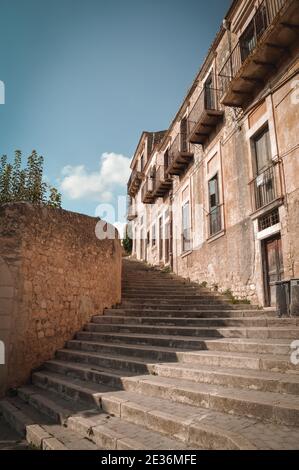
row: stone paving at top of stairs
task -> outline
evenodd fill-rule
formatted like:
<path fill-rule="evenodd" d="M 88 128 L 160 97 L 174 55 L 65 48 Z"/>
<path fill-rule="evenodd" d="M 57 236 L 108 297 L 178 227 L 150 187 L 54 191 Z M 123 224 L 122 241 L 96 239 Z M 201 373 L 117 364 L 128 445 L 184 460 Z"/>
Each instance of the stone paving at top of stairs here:
<path fill-rule="evenodd" d="M 8 397 L 0 402 L 2 417 L 35 448 L 60 450 L 75 449 L 102 450 L 175 449 L 299 449 L 299 368 L 291 362 L 291 342 L 299 337 L 299 318 L 277 318 L 272 309 L 262 310 L 253 305 L 230 304 L 224 295 L 209 291 L 172 275 L 131 260 L 123 260 L 122 304 L 97 315 L 49 361 L 32 374 L 32 384 L 18 388 L 16 396 Z"/>

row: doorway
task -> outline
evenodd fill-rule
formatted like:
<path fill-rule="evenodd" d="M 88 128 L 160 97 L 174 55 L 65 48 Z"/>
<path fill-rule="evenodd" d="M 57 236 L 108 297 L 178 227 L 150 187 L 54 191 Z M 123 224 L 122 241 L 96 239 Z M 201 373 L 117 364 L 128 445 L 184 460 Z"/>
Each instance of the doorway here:
<path fill-rule="evenodd" d="M 163 220 L 161 216 L 159 219 L 159 261 L 161 262 L 163 259 Z"/>
<path fill-rule="evenodd" d="M 276 306 L 276 281 L 282 280 L 283 272 L 284 272 L 283 268 L 282 247 L 281 238 L 280 234 L 270 238 L 263 241 L 263 262 L 264 280 L 264 284 L 265 306 Z"/>

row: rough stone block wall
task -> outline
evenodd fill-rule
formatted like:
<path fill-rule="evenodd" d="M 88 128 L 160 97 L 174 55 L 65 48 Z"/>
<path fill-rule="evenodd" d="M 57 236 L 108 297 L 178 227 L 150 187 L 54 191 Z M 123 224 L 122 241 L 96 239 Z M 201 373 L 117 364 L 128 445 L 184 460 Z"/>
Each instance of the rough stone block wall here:
<path fill-rule="evenodd" d="M 210 244 L 206 242 L 187 256 L 182 258 L 178 256 L 176 270 L 178 274 L 200 284 L 205 281 L 208 287 L 223 292 L 230 290 L 234 296 L 238 299 L 248 300 L 254 304 L 258 303 L 256 292 L 256 281 L 254 271 L 255 255 L 251 221 L 248 219 L 241 223 L 229 228 L 225 235 L 214 241 Z"/>
<path fill-rule="evenodd" d="M 0 365 L 0 395 L 6 389 L 19 385 L 29 379 L 31 370 L 38 367 L 46 360 L 50 359 L 58 349 L 89 321 L 94 314 L 101 314 L 104 309 L 121 302 L 121 248 L 119 240 L 98 240 L 95 234 L 95 229 L 98 219 L 57 209 L 35 206 L 26 203 L 5 205 L 0 208 L 0 340 L 4 342 L 6 354 L 5 366 Z"/>

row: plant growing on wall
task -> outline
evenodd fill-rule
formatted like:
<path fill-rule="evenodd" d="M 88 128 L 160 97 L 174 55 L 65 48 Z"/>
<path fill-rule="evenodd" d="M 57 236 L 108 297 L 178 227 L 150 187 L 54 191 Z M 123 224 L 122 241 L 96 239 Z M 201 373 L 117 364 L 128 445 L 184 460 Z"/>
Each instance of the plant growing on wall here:
<path fill-rule="evenodd" d="M 24 201 L 39 204 L 45 204 L 54 207 L 61 207 L 61 195 L 56 188 L 50 186 L 43 181 L 43 168 L 44 160 L 42 156 L 39 156 L 35 150 L 28 156 L 26 167 L 22 169 L 22 156 L 21 151 L 16 150 L 13 164 L 8 163 L 7 156 L 3 155 L 0 161 L 0 204 L 11 202 L 17 202 Z"/>

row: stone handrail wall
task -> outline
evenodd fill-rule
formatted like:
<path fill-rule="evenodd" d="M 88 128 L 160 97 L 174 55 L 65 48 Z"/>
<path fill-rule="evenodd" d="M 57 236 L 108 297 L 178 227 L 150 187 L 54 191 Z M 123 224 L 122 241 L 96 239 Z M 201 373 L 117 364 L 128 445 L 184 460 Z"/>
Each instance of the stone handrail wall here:
<path fill-rule="evenodd" d="M 98 219 L 62 210 L 23 203 L 0 205 L 0 340 L 5 346 L 5 365 L 0 364 L 0 396 L 9 388 L 15 387 L 29 380 L 31 371 L 53 356 L 56 350 L 60 348 L 96 314 L 101 314 L 103 310 L 121 301 L 121 248 L 119 239 L 111 240 L 99 240 L 94 233 Z"/>

